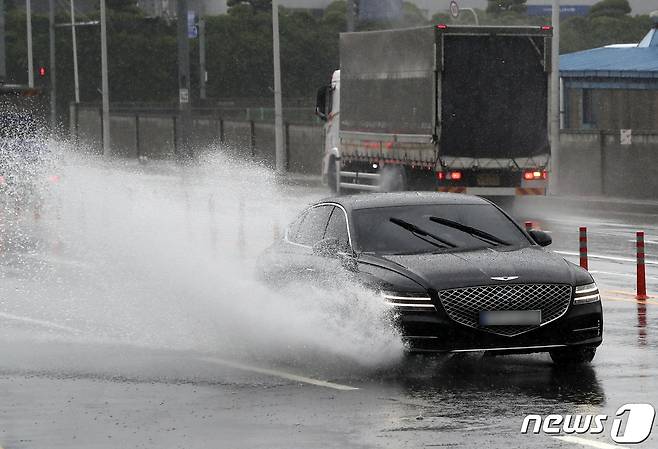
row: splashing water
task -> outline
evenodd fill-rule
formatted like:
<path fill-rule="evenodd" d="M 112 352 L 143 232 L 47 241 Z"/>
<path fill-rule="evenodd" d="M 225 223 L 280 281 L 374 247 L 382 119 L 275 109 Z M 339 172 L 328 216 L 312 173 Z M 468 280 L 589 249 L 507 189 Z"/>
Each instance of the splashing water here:
<path fill-rule="evenodd" d="M 402 342 L 386 316 L 383 303 L 372 293 L 346 282 L 331 290 L 295 283 L 278 292 L 258 281 L 254 266 L 259 254 L 305 205 L 325 194 L 322 190 L 278 183 L 271 171 L 258 165 L 232 160 L 216 153 L 188 166 L 167 162 L 150 162 L 144 166 L 132 161 L 107 161 L 63 151 L 66 145 L 55 145 L 52 182 L 39 191 L 39 200 L 17 212 L 5 208 L 0 226 L 0 275 L 4 280 L 0 289 L 0 312 L 43 321 L 73 329 L 66 337 L 92 342 L 118 342 L 142 346 L 217 353 L 228 356 L 288 359 L 321 354 L 344 356 L 366 367 L 396 360 L 402 352 Z M 51 331 L 41 338 L 56 338 Z"/>

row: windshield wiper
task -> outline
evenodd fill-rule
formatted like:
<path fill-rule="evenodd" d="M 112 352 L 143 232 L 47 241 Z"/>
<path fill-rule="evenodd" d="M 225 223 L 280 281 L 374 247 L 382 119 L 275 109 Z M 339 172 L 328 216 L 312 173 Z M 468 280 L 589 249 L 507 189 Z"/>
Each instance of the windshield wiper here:
<path fill-rule="evenodd" d="M 497 237 L 482 230 L 447 219 L 433 216 L 429 216 L 429 220 L 433 222 L 459 230 L 479 239 L 493 245 L 509 245 L 509 243 Z"/>
<path fill-rule="evenodd" d="M 450 247 L 455 249 L 456 245 L 433 234 L 411 223 L 401 219 L 393 217 L 389 217 L 389 221 L 411 232 L 412 234 L 428 243 L 438 247 L 443 248 Z M 430 237 L 437 241 L 434 242 L 423 237 Z"/>

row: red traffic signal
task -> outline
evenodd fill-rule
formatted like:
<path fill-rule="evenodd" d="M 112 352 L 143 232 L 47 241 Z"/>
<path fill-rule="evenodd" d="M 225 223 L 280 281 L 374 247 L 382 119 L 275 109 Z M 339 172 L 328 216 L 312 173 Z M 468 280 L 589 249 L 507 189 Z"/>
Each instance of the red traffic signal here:
<path fill-rule="evenodd" d="M 38 69 L 39 78 L 40 77 L 42 78 L 46 76 L 46 67 L 42 66 L 41 65 Z"/>

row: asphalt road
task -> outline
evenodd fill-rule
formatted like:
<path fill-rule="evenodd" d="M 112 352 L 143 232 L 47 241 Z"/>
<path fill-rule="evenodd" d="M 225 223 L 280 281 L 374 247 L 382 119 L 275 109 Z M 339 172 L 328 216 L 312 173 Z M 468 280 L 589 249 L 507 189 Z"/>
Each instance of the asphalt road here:
<path fill-rule="evenodd" d="M 555 368 L 547 355 L 485 357 L 480 354 L 437 357 L 404 357 L 397 337 L 363 296 L 357 311 L 336 306 L 323 293 L 303 287 L 284 298 L 275 297 L 255 280 L 252 267 L 260 252 L 304 204 L 326 195 L 322 188 L 277 184 L 267 170 L 214 160 L 203 169 L 168 166 L 100 165 L 94 161 L 68 160 L 60 165 L 61 182 L 47 189 L 38 207 L 4 210 L 0 224 L 0 444 L 3 448 L 176 447 L 186 448 L 477 447 L 613 447 L 608 431 L 574 437 L 520 434 L 525 414 L 614 414 L 619 406 L 633 402 L 658 404 L 658 300 L 639 303 L 634 299 L 634 231 L 646 230 L 648 261 L 658 261 L 658 220 L 655 214 L 549 210 L 527 201 L 515 215 L 553 233 L 553 249 L 576 261 L 579 225 L 589 226 L 590 268 L 604 293 L 605 341 L 591 366 L 575 369 Z M 649 294 L 658 292 L 658 264 L 647 265 Z M 636 447 L 656 447 L 658 431 Z"/>

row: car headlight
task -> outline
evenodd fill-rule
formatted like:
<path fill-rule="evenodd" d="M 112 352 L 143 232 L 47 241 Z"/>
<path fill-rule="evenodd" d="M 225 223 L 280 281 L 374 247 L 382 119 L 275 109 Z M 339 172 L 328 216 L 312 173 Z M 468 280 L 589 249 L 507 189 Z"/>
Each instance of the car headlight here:
<path fill-rule="evenodd" d="M 434 312 L 435 308 L 430 297 L 425 293 L 408 293 L 386 292 L 381 292 L 380 295 L 386 304 L 400 310 L 418 310 L 422 309 Z"/>
<path fill-rule="evenodd" d="M 592 303 L 600 301 L 600 294 L 596 283 L 587 284 L 575 287 L 575 292 L 573 301 L 574 305 Z"/>

